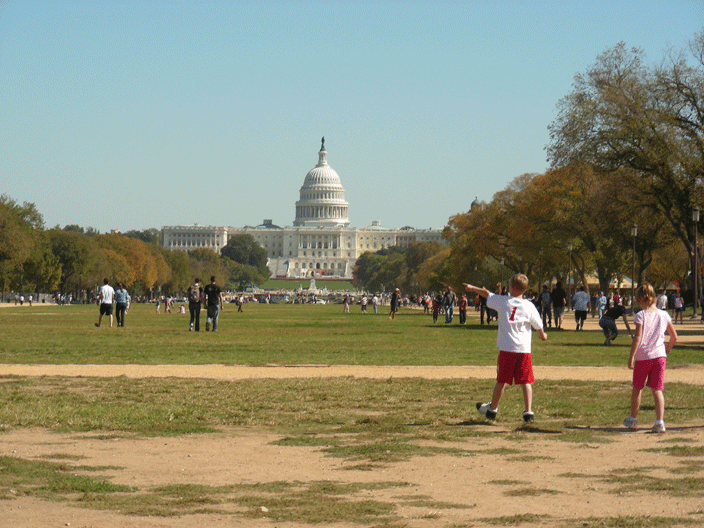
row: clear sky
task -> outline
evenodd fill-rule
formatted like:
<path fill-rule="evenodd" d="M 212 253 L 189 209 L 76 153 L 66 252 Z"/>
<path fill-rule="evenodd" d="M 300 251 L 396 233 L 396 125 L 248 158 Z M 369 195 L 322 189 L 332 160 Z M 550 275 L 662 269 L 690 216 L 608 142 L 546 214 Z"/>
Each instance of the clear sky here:
<path fill-rule="evenodd" d="M 276 225 L 291 226 L 304 177 L 317 162 L 321 136 L 325 136 L 329 164 L 342 177 L 352 227 L 363 227 L 378 219 L 386 227 L 442 228 L 451 215 L 468 210 L 475 196 L 488 201 L 519 174 L 546 171 L 547 126 L 555 119 L 558 100 L 570 92 L 574 75 L 592 65 L 600 53 L 621 41 L 644 50 L 649 63 L 658 63 L 670 47 L 681 51 L 704 25 L 704 4 L 701 0 L 481 1 L 205 1 L 0 0 L 0 194 L 36 204 L 48 226 L 74 224 L 109 231 L 192 224 L 241 227 L 272 219 Z"/>

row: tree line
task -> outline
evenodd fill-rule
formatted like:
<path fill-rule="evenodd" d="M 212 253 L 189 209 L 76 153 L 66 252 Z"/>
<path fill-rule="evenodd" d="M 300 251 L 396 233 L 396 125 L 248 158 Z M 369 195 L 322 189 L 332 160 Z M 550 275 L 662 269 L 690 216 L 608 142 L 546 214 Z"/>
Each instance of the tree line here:
<path fill-rule="evenodd" d="M 41 215 L 34 204 L 26 202 L 21 204 L 6 195 L 0 195 L 0 291 L 5 300 L 8 292 L 69 293 L 77 299 L 85 299 L 107 276 L 113 283 L 120 280 L 135 295 L 151 298 L 158 295 L 177 294 L 185 291 L 196 276 L 206 281 L 213 275 L 221 285 L 233 290 L 242 290 L 249 284 L 257 284 L 267 279 L 269 274 L 266 262 L 266 253 L 250 235 L 238 235 L 230 238 L 219 254 L 209 249 L 196 249 L 189 251 L 170 251 L 161 247 L 158 229 L 122 233 L 100 234 L 96 229 L 70 225 L 46 229 Z"/>

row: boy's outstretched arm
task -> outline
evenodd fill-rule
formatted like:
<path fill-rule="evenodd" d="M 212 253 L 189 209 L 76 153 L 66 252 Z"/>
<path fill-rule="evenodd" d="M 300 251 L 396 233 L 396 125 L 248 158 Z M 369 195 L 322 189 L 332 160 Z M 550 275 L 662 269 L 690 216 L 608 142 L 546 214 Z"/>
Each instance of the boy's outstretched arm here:
<path fill-rule="evenodd" d="M 478 287 L 467 283 L 463 283 L 464 288 L 465 287 L 466 292 L 473 292 L 478 294 L 485 298 L 489 297 L 488 296 L 491 292 L 487 289 L 483 287 L 483 288 Z"/>

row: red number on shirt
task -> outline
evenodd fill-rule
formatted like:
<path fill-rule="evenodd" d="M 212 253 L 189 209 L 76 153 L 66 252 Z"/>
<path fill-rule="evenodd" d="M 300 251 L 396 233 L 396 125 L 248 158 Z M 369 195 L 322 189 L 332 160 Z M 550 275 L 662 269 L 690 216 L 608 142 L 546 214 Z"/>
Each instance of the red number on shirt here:
<path fill-rule="evenodd" d="M 514 321 L 514 316 L 516 312 L 517 308 L 518 307 L 514 307 L 509 318 L 510 321 Z"/>

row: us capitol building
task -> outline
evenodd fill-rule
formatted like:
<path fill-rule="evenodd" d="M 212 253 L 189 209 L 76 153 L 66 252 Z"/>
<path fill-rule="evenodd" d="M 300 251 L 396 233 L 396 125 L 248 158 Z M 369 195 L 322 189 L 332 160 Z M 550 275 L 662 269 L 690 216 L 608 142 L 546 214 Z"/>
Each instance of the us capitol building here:
<path fill-rule="evenodd" d="M 271 277 L 296 279 L 314 276 L 330 279 L 351 279 L 354 264 L 363 253 L 376 251 L 393 246 L 407 247 L 410 242 L 433 241 L 446 242 L 441 238 L 442 230 L 436 229 L 419 230 L 409 226 L 398 229 L 383 228 L 378 221 L 373 221 L 371 226 L 360 229 L 350 227 L 349 216 L 349 207 L 339 175 L 329 166 L 323 138 L 317 165 L 307 173 L 300 191 L 300 197 L 295 206 L 295 219 L 292 226 L 280 227 L 267 220 L 255 227 L 171 226 L 161 227 L 162 246 L 170 250 L 188 250 L 207 248 L 219 253 L 232 235 L 249 234 L 266 250 Z"/>

